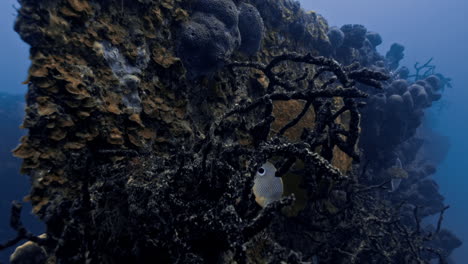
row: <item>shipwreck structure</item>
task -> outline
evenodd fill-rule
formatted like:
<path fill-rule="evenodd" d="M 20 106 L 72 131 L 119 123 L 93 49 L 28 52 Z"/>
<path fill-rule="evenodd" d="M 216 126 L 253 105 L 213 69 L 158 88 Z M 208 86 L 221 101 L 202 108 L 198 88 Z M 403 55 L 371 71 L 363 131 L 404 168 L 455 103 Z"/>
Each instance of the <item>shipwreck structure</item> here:
<path fill-rule="evenodd" d="M 39 263 L 282 263 L 426 263 L 435 258 L 444 264 L 452 250 L 460 245 L 459 239 L 441 227 L 445 205 L 435 183 L 427 177 L 435 172 L 434 167 L 420 163 L 416 154 L 422 143 L 415 136 L 426 108 L 441 97 L 441 84 L 435 75 L 413 84 L 398 69 L 404 48 L 396 43 L 384 58 L 375 49 L 382 41 L 380 35 L 360 25 L 346 25 L 341 28 L 330 28 L 326 20 L 316 13 L 303 11 L 297 2 L 288 0 L 124 0 L 120 1 L 64 0 L 21 0 L 15 29 L 31 47 L 31 66 L 29 71 L 26 115 L 22 126 L 29 131 L 13 154 L 23 159 L 22 172 L 31 176 L 32 187 L 27 199 L 48 228 L 41 237 L 27 231 L 19 219 L 20 204 L 13 203 L 12 225 L 19 235 L 0 247 L 11 246 L 24 239 L 31 240 L 12 256 L 12 263 L 19 263 L 33 251 Z M 283 177 L 284 197 L 262 208 L 255 203 L 252 187 L 257 168 L 268 161 L 276 165 L 276 177 Z M 440 212 L 439 224 L 431 229 L 421 225 L 421 219 Z"/>

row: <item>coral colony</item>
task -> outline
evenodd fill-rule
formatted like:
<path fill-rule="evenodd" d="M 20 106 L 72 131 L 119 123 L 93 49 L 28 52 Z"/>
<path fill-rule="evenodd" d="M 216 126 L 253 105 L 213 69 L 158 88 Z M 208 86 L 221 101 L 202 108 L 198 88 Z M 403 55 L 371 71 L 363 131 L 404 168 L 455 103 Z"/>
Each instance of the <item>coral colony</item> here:
<path fill-rule="evenodd" d="M 29 240 L 11 255 L 11 263 L 22 263 L 26 259 L 36 258 L 35 263 L 429 263 L 432 259 L 446 264 L 449 254 L 462 243 L 452 233 L 442 227 L 445 205 L 434 181 L 428 177 L 436 171 L 434 167 L 421 161 L 416 154 L 422 145 L 415 134 L 423 119 L 425 110 L 442 97 L 443 83 L 435 73 L 410 81 L 408 70 L 398 67 L 405 47 L 395 43 L 384 57 L 375 50 L 382 42 L 381 36 L 361 25 L 330 27 L 325 19 L 316 13 L 303 11 L 297 2 L 288 0 L 167 0 L 161 1 L 21 0 L 15 30 L 31 47 L 31 67 L 29 72 L 26 114 L 23 125 L 29 131 L 13 154 L 23 159 L 22 172 L 30 175 L 32 186 L 27 199 L 33 204 L 33 211 L 47 226 L 45 234 L 30 234 L 20 220 L 21 204 L 13 203 L 11 222 L 18 236 L 0 245 L 0 249 L 17 245 L 21 240 Z M 440 216 L 437 227 L 423 226 L 422 218 L 436 214 Z"/>

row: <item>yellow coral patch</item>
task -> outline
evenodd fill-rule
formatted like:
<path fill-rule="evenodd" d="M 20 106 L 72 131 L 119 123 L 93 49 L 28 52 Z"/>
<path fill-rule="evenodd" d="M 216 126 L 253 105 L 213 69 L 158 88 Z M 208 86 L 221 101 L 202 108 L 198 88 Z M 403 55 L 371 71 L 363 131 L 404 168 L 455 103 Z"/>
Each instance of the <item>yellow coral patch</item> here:
<path fill-rule="evenodd" d="M 82 12 L 87 13 L 91 13 L 92 11 L 92 9 L 88 2 L 83 0 L 68 0 L 68 2 L 73 10 L 78 12 L 80 13 Z"/>
<path fill-rule="evenodd" d="M 152 100 L 148 98 L 144 99 L 143 98 L 142 104 L 144 113 L 153 118 L 156 118 L 158 115 L 159 111 L 158 111 L 156 103 Z"/>
<path fill-rule="evenodd" d="M 49 203 L 49 199 L 47 198 L 42 198 L 39 202 L 34 205 L 32 211 L 36 214 L 41 210 L 43 206 L 47 205 Z"/>
<path fill-rule="evenodd" d="M 290 101 L 278 101 L 274 103 L 273 115 L 275 116 L 275 120 L 272 125 L 272 132 L 275 134 L 284 126 L 295 118 L 302 110 L 306 102 L 295 100 Z M 312 106 L 299 123 L 287 130 L 284 135 L 293 141 L 299 140 L 301 135 L 304 128 L 313 128 L 315 120 L 315 113 L 314 113 Z"/>
<path fill-rule="evenodd" d="M 141 127 L 145 127 L 143 123 L 139 114 L 137 113 L 132 114 L 129 118 L 129 120 L 133 121 L 140 125 Z"/>
<path fill-rule="evenodd" d="M 153 12 L 154 15 L 158 23 L 158 24 L 162 24 L 164 20 L 163 14 L 162 13 L 160 9 L 154 9 Z"/>
<path fill-rule="evenodd" d="M 36 65 L 33 64 L 30 68 L 29 71 L 29 75 L 33 77 L 46 77 L 48 74 L 48 70 L 47 68 L 42 66 Z"/>
<path fill-rule="evenodd" d="M 121 145 L 125 143 L 124 142 L 123 134 L 119 129 L 115 128 L 113 128 L 109 134 L 107 141 L 111 144 L 117 145 Z"/>
<path fill-rule="evenodd" d="M 61 7 L 60 10 L 61 13 L 66 16 L 71 17 L 78 17 L 81 16 L 77 13 L 73 11 L 67 7 Z"/>
<path fill-rule="evenodd" d="M 66 149 L 71 149 L 76 150 L 84 148 L 86 145 L 84 143 L 78 142 L 69 142 L 64 145 L 65 150 Z"/>
<path fill-rule="evenodd" d="M 58 125 L 61 127 L 71 127 L 75 125 L 75 124 L 72 119 L 68 116 L 65 117 L 61 116 L 62 117 L 58 119 Z"/>
<path fill-rule="evenodd" d="M 19 145 L 12 151 L 14 156 L 19 158 L 26 159 L 33 157 L 35 154 L 35 150 L 32 148 L 26 143 L 22 143 Z"/>
<path fill-rule="evenodd" d="M 174 1 L 172 0 L 164 0 L 161 2 L 161 6 L 169 10 L 172 10 L 174 7 Z"/>
<path fill-rule="evenodd" d="M 155 62 L 165 68 L 169 68 L 171 66 L 175 63 L 180 61 L 180 59 L 174 56 L 164 48 L 163 47 L 159 47 L 159 48 L 154 49 L 152 53 L 153 56 L 152 57 Z"/>
<path fill-rule="evenodd" d="M 56 141 L 59 141 L 63 139 L 67 136 L 67 131 L 60 129 L 55 129 L 51 131 L 50 138 Z"/>
<path fill-rule="evenodd" d="M 39 104 L 37 110 L 38 108 L 38 114 L 41 116 L 48 116 L 53 114 L 59 111 L 56 105 L 52 103 L 48 102 L 44 104 Z"/>
<path fill-rule="evenodd" d="M 120 115 L 122 112 L 119 106 L 120 102 L 121 99 L 120 99 L 119 95 L 118 95 L 114 93 L 109 93 L 104 99 L 106 106 L 106 110 L 111 113 L 115 114 Z"/>
<path fill-rule="evenodd" d="M 148 128 L 144 128 L 144 129 L 138 131 L 138 134 L 142 137 L 146 139 L 154 139 L 156 136 L 156 131 L 152 129 Z"/>
<path fill-rule="evenodd" d="M 332 165 L 339 169 L 342 173 L 346 173 L 350 170 L 352 165 L 353 159 L 346 154 L 342 151 L 336 146 L 333 149 L 333 154 Z"/>
<path fill-rule="evenodd" d="M 183 9 L 179 8 L 177 8 L 174 13 L 175 20 L 177 21 L 186 20 L 189 16 L 187 11 Z"/>

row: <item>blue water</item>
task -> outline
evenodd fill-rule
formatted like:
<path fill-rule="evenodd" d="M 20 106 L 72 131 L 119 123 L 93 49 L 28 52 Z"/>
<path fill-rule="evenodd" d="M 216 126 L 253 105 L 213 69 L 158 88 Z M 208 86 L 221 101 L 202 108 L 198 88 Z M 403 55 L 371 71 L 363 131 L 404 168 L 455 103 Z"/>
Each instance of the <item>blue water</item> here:
<path fill-rule="evenodd" d="M 1 38 L 0 51 L 0 77 L 1 83 L 0 88 L 0 92 L 6 92 L 16 94 L 23 94 L 26 92 L 27 86 L 20 83 L 27 79 L 27 70 L 30 64 L 28 58 L 29 57 L 28 46 L 19 37 L 15 31 L 14 33 L 13 26 L 16 15 L 16 11 L 13 6 L 18 5 L 16 0 L 0 0 L 0 34 Z"/>
<path fill-rule="evenodd" d="M 402 63 L 412 69 L 412 65 L 417 61 L 422 62 L 433 57 L 438 71 L 453 79 L 453 88 L 445 91 L 444 100 L 449 106 L 442 111 L 431 111 L 429 115 L 433 129 L 450 138 L 451 147 L 446 158 L 439 167 L 435 178 L 440 185 L 441 191 L 451 208 L 447 211 L 444 226 L 454 231 L 466 244 L 454 252 L 453 257 L 456 263 L 464 264 L 468 258 L 468 194 L 468 177 L 465 173 L 468 165 L 468 140 L 466 140 L 468 129 L 468 68 L 466 64 L 468 60 L 468 15 L 468 1 L 463 0 L 312 0 L 302 0 L 301 4 L 307 10 L 313 10 L 325 16 L 331 25 L 340 26 L 344 24 L 363 24 L 370 30 L 380 33 L 385 42 L 378 48 L 383 54 L 393 42 L 399 42 L 406 47 L 406 56 Z M 22 42 L 13 30 L 15 0 L 0 0 L 0 77 L 1 82 L 0 91 L 23 95 L 27 87 L 20 84 L 26 78 L 28 65 L 28 46 Z M 4 203 L 16 199 L 21 199 L 27 191 L 27 178 L 19 175 L 0 175 L 0 202 Z M 0 218 L 4 219 L 9 216 L 9 211 L 1 210 Z M 2 148 L 11 149 L 16 144 L 12 142 Z M 1 253 L 0 262 L 5 260 L 6 253 Z M 5 192 L 13 186 L 19 190 Z M 35 225 L 30 218 L 26 224 Z M 2 223 L 0 231 L 6 229 Z M 7 238 L 0 236 L 0 242 Z M 5 153 L 6 149 L 1 149 L 0 152 Z"/>
<path fill-rule="evenodd" d="M 0 88 L 0 102 L 3 104 L 1 109 L 18 107 L 18 116 L 9 116 L 13 121 L 8 123 L 8 125 L 0 123 L 0 158 L 3 165 L 8 167 L 0 169 L 0 244 L 9 239 L 13 238 L 15 234 L 9 227 L 10 203 L 13 199 L 21 201 L 28 192 L 29 188 L 29 182 L 27 176 L 18 174 L 20 164 L 20 160 L 12 157 L 9 151 L 16 146 L 20 136 L 26 132 L 19 129 L 21 121 L 21 105 L 15 103 L 22 100 L 28 86 L 21 84 L 27 77 L 27 71 L 30 63 L 28 59 L 29 55 L 28 47 L 19 37 L 13 29 L 13 25 L 16 12 L 12 5 L 17 5 L 17 0 L 0 0 L 0 79 L 1 83 Z M 31 206 L 25 205 L 22 215 L 23 222 L 28 229 L 36 233 L 43 232 L 44 228 L 42 224 L 30 214 Z M 0 263 L 8 263 L 8 257 L 15 248 L 11 248 L 0 253 Z M 1 98 L 3 93 L 16 94 L 12 101 L 6 102 Z M 17 140 L 10 140 L 15 137 Z"/>

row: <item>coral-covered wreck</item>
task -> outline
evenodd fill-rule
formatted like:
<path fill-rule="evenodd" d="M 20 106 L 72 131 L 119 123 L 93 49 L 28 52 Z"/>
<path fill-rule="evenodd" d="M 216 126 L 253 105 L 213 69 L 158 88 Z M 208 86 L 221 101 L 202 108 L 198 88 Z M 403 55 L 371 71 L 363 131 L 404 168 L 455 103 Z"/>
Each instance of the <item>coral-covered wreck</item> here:
<path fill-rule="evenodd" d="M 33 204 L 33 210 L 47 225 L 46 233 L 40 237 L 28 232 L 19 219 L 20 204 L 15 203 L 12 212 L 12 227 L 18 231 L 18 236 L 0 247 L 12 246 L 23 239 L 32 241 L 16 250 L 11 263 L 19 263 L 33 254 L 39 263 L 427 263 L 436 257 L 442 264 L 461 241 L 441 226 L 445 205 L 436 185 L 429 177 L 436 168 L 421 163 L 416 154 L 423 143 L 414 136 L 422 121 L 424 110 L 441 97 L 442 84 L 435 75 L 414 83 L 407 80 L 408 72 L 398 67 L 405 47 L 395 44 L 384 58 L 375 49 L 382 41 L 380 35 L 360 25 L 346 25 L 341 28 L 329 28 L 326 20 L 316 13 L 303 11 L 297 2 L 289 0 L 49 0 L 45 1 L 21 0 L 15 30 L 31 47 L 31 66 L 29 71 L 26 116 L 22 127 L 29 130 L 13 154 L 23 159 L 22 172 L 31 176 L 32 188 L 26 199 Z M 276 177 L 283 177 L 284 197 L 261 208 L 256 204 L 252 189 L 257 168 L 268 161 L 276 165 Z M 422 218 L 438 213 L 440 217 L 437 227 L 429 228 L 421 224 Z"/>

